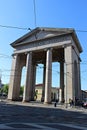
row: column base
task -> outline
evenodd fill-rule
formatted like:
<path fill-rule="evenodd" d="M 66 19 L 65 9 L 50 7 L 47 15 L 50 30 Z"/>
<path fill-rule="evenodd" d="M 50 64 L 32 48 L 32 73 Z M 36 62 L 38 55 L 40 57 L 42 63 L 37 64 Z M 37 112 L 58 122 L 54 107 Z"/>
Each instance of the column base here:
<path fill-rule="evenodd" d="M 22 103 L 27 103 L 31 101 L 28 100 L 22 100 Z"/>
<path fill-rule="evenodd" d="M 21 98 L 17 98 L 9 99 L 9 98 L 6 100 L 11 101 L 22 101 L 22 99 Z"/>
<path fill-rule="evenodd" d="M 50 104 L 52 104 L 52 102 L 44 102 L 45 105 Z"/>
<path fill-rule="evenodd" d="M 41 100 L 41 102 L 44 102 L 44 97 L 42 97 Z"/>

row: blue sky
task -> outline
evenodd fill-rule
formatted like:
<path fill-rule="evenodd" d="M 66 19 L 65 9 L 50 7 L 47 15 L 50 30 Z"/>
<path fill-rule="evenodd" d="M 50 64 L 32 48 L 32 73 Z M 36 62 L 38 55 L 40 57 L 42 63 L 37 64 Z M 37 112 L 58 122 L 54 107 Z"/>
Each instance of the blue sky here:
<path fill-rule="evenodd" d="M 82 89 L 87 89 L 87 82 L 86 84 L 87 78 L 87 32 L 83 32 L 86 31 L 87 31 L 87 0 L 35 0 L 36 6 L 36 26 L 41 27 L 46 27 L 69 28 L 73 28 L 76 30 L 82 30 L 82 32 L 80 32 L 76 31 L 77 34 L 83 49 L 83 53 L 81 55 L 82 62 L 81 63 L 81 81 Z M 34 9 L 33 0 L 0 0 L 0 25 L 15 26 L 25 28 L 29 28 L 33 29 L 35 28 L 34 13 Z M 15 40 L 28 32 L 28 30 L 13 29 L 9 28 L 0 27 L 0 73 L 2 80 L 3 83 L 9 83 L 9 79 L 11 67 L 12 58 L 11 55 L 13 53 L 13 49 L 10 45 L 10 43 L 11 43 Z M 53 86 L 58 86 L 58 84 L 55 84 L 58 77 L 57 75 L 57 78 L 55 77 L 56 73 L 56 71 L 53 71 Z M 41 68 L 38 69 L 37 82 L 41 82 L 40 75 L 42 70 L 41 71 Z M 56 65 L 54 65 L 54 70 L 56 69 Z"/>

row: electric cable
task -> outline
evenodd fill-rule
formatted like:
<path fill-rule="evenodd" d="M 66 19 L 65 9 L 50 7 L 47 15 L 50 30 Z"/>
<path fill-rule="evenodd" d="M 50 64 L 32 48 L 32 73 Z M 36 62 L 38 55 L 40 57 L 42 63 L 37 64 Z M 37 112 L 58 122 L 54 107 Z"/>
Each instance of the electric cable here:
<path fill-rule="evenodd" d="M 1 25 L 0 26 L 0 27 L 7 28 L 19 29 L 24 30 L 30 30 L 31 32 L 31 29 L 30 28 L 26 28 L 13 26 Z"/>

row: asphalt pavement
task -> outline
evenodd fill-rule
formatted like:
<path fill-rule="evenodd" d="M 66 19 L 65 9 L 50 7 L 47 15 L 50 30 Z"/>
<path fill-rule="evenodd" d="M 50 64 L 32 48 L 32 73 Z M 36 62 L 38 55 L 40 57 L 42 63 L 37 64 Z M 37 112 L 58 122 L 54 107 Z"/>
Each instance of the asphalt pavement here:
<path fill-rule="evenodd" d="M 42 103 L 36 102 L 25 103 L 19 102 L 14 102 L 3 100 L 5 101 L 0 101 L 0 130 L 2 129 L 3 130 L 11 129 L 12 130 L 40 130 L 38 129 L 45 130 L 80 130 L 87 130 L 87 109 L 85 109 L 81 107 L 69 107 L 67 108 L 63 105 L 57 104 L 56 108 L 55 106 L 54 108 L 54 104 L 51 104 L 47 105 Z"/>

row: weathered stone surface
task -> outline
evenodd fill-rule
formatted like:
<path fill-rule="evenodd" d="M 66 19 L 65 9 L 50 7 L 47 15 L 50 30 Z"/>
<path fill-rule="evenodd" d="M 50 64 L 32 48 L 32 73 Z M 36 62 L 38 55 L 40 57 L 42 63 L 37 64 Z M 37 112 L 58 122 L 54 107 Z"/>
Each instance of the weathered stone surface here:
<path fill-rule="evenodd" d="M 33 69 L 32 66 L 36 66 L 39 62 L 40 63 L 44 64 L 46 68 L 45 69 L 43 84 L 44 84 L 44 92 L 45 98 L 43 97 L 45 99 L 44 102 L 47 103 L 51 102 L 51 89 L 50 89 L 52 86 L 52 62 L 60 62 L 60 86 L 61 90 L 59 96 L 60 94 L 60 102 L 64 102 L 64 100 L 67 104 L 69 101 L 69 99 L 73 99 L 75 102 L 75 98 L 81 98 L 81 92 L 80 94 L 81 89 L 80 76 L 80 53 L 82 52 L 82 48 L 76 35 L 74 30 L 72 29 L 66 29 L 48 28 L 36 28 L 27 34 L 17 40 L 10 45 L 14 48 L 12 69 L 13 70 L 11 74 L 9 91 L 8 95 L 8 99 L 13 100 L 14 100 L 18 99 L 19 95 L 20 84 L 21 80 L 21 75 L 22 67 L 25 66 L 27 67 L 26 77 L 23 100 L 25 101 L 33 99 L 34 95 L 35 79 L 35 74 Z M 32 53 L 31 60 L 28 57 L 28 56 L 31 52 L 31 55 Z M 16 56 L 17 54 L 17 58 Z"/>

